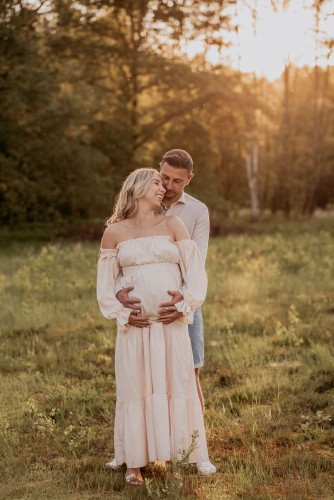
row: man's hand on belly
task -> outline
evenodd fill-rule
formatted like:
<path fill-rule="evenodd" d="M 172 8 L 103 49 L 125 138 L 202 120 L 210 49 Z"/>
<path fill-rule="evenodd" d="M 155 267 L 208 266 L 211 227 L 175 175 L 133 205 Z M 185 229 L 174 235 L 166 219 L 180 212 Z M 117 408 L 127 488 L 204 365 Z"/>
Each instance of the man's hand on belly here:
<path fill-rule="evenodd" d="M 175 304 L 183 300 L 183 297 L 181 293 L 177 291 L 169 291 L 167 293 L 173 297 L 171 301 L 162 304 L 161 303 L 157 321 L 165 324 L 169 324 L 180 318 L 183 314 L 176 310 Z"/>
<path fill-rule="evenodd" d="M 135 288 L 131 286 L 130 287 L 124 288 L 121 290 L 116 294 L 116 298 L 124 305 L 124 307 L 132 309 L 137 312 L 141 312 L 141 307 L 140 305 L 141 301 L 139 298 L 131 297 L 129 296 L 129 292 L 133 290 Z"/>
<path fill-rule="evenodd" d="M 141 310 L 141 301 L 139 298 L 131 297 L 129 296 L 129 292 L 135 288 L 131 286 L 121 290 L 116 294 L 116 298 L 127 308 L 133 309 L 133 312 L 129 315 L 129 319 L 128 324 L 132 326 L 140 328 L 149 327 L 151 324 L 147 317 L 140 316 Z"/>

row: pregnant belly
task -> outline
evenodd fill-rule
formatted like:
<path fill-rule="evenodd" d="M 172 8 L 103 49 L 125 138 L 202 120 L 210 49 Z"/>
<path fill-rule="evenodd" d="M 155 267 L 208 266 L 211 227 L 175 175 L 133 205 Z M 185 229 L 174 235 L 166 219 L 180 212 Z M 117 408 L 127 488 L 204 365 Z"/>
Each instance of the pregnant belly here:
<path fill-rule="evenodd" d="M 178 264 L 160 263 L 158 264 L 148 264 L 139 266 L 135 266 L 123 268 L 123 274 L 122 283 L 123 287 L 133 286 L 134 290 L 130 292 L 130 296 L 139 298 L 141 301 L 142 315 L 150 317 L 152 320 L 156 319 L 160 304 L 169 301 L 172 297 L 168 294 L 168 290 L 178 290 L 181 285 L 181 274 Z"/>

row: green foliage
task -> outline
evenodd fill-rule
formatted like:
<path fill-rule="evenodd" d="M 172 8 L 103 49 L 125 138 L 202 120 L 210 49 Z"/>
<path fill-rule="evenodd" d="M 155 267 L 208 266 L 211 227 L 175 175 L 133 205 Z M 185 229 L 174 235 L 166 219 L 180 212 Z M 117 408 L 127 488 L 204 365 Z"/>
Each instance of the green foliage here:
<path fill-rule="evenodd" d="M 289 310 L 288 319 L 288 326 L 286 327 L 279 322 L 277 325 L 276 332 L 277 339 L 273 342 L 279 346 L 294 347 L 298 347 L 304 344 L 304 339 L 298 335 L 298 332 L 300 324 L 300 320 L 297 313 L 296 309 L 294 305 L 292 305 Z"/>
<path fill-rule="evenodd" d="M 145 485 L 148 496 L 154 498 L 173 498 L 177 499 L 187 495 L 189 486 L 188 483 L 189 476 L 185 476 L 191 467 L 189 463 L 190 456 L 197 446 L 196 441 L 199 436 L 199 432 L 195 430 L 192 435 L 192 440 L 188 449 L 184 450 L 179 450 L 178 454 L 181 455 L 177 458 L 173 458 L 170 463 L 166 465 L 165 476 L 163 480 L 160 478 L 145 478 Z"/>
<path fill-rule="evenodd" d="M 333 79 L 328 70 L 291 69 L 289 153 L 285 164 L 282 160 L 282 145 L 286 139 L 282 131 L 282 90 L 277 82 L 272 83 L 219 66 L 212 67 L 202 56 L 189 61 L 182 54 L 182 46 L 199 37 L 211 47 L 215 45 L 224 55 L 225 33 L 230 29 L 226 3 L 213 0 L 193 3 L 156 1 L 48 1 L 41 4 L 25 1 L 7 0 L 1 3 L 0 32 L 2 42 L 0 49 L 0 220 L 7 225 L 42 222 L 52 225 L 97 218 L 104 219 L 112 209 L 114 197 L 126 175 L 137 166 L 156 166 L 165 151 L 175 147 L 186 148 L 193 156 L 196 174 L 190 186 L 191 192 L 209 205 L 217 232 L 221 230 L 221 218 L 249 205 L 249 190 L 245 166 L 247 149 L 255 140 L 259 154 L 258 186 L 260 206 L 274 212 L 285 210 L 286 214 L 312 214 L 317 206 L 324 208 L 333 203 L 334 193 L 332 124 L 329 118 L 333 103 Z M 305 101 L 318 105 L 315 117 L 315 106 L 305 106 Z"/>
<path fill-rule="evenodd" d="M 102 318 L 96 304 L 95 285 L 98 244 L 29 242 L 16 236 L 13 242 L 1 250 L 0 269 L 0 296 L 2 308 L 0 336 L 0 498 L 106 499 L 148 498 L 206 498 L 210 500 L 249 498 L 331 498 L 333 489 L 333 443 L 334 391 L 332 333 L 334 300 L 332 280 L 334 268 L 332 219 L 316 219 L 311 222 L 266 222 L 245 226 L 244 230 L 256 228 L 257 234 L 233 234 L 230 221 L 230 236 L 211 240 L 208 258 L 209 292 L 204 308 L 206 365 L 200 372 L 206 403 L 205 420 L 210 458 L 219 470 L 212 478 L 199 476 L 194 466 L 187 464 L 190 450 L 185 450 L 164 470 L 150 464 L 143 471 L 147 486 L 133 489 L 124 482 L 125 467 L 112 472 L 103 465 L 113 457 L 113 419 L 116 397 L 114 373 L 115 324 Z M 299 257 L 303 264 L 296 269 L 295 262 Z"/>

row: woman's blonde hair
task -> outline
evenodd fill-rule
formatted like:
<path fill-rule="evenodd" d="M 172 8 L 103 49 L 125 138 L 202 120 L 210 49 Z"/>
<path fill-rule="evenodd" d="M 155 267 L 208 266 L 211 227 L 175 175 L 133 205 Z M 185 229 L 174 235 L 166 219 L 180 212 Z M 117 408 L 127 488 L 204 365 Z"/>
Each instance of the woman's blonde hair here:
<path fill-rule="evenodd" d="M 150 181 L 153 177 L 154 173 L 158 173 L 157 170 L 150 168 L 139 168 L 130 173 L 123 183 L 122 187 L 117 197 L 113 212 L 111 216 L 106 223 L 107 226 L 113 223 L 123 220 L 132 216 L 136 213 L 138 206 L 138 199 L 146 193 L 150 185 Z"/>

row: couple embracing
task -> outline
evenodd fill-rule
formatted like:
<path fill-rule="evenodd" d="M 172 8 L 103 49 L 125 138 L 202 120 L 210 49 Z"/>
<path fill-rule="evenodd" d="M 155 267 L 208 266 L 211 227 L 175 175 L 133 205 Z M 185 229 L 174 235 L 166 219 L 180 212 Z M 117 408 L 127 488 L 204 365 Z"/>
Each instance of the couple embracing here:
<path fill-rule="evenodd" d="M 203 323 L 200 307 L 206 297 L 207 279 L 204 264 L 208 245 L 209 219 L 207 206 L 183 192 L 193 176 L 193 163 L 189 153 L 175 148 L 164 155 L 160 164 L 160 172 L 146 168 L 136 170 L 129 175 L 124 182 L 102 240 L 98 265 L 97 296 L 100 309 L 105 318 L 117 320 L 117 332 L 115 362 L 117 400 L 114 427 L 114 441 L 115 459 L 107 465 L 114 469 L 126 462 L 126 482 L 139 486 L 143 481 L 140 469 L 149 462 L 165 462 L 179 457 L 178 452 L 190 447 L 193 431 L 198 431 L 197 446 L 190 456 L 190 462 L 197 464 L 198 471 L 203 474 L 214 474 L 216 470 L 209 460 L 203 418 L 204 402 L 199 380 L 199 369 L 204 365 L 203 336 Z"/>

